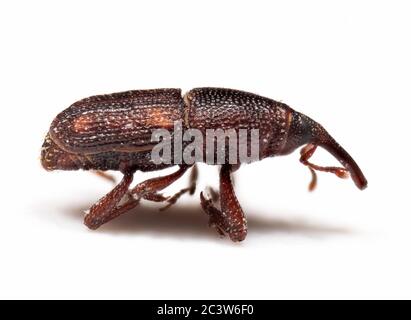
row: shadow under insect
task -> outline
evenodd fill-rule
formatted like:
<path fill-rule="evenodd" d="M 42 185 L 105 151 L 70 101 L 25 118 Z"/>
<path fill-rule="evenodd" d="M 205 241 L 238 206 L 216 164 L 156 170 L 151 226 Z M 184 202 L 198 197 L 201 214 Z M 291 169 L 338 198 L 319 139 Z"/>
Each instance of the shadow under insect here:
<path fill-rule="evenodd" d="M 108 234 L 122 234 L 166 236 L 181 238 L 203 238 L 216 239 L 215 234 L 215 230 L 207 226 L 208 217 L 200 207 L 196 205 L 182 205 L 178 204 L 165 211 L 159 211 L 159 206 L 142 203 L 136 208 L 114 220 L 109 224 L 103 226 L 94 232 Z M 352 231 L 341 227 L 323 224 L 302 219 L 292 218 L 288 219 L 282 218 L 269 218 L 265 217 L 261 214 L 254 212 L 254 214 L 248 215 L 248 225 L 252 232 L 251 236 L 256 235 L 277 235 L 281 233 L 292 233 L 299 234 L 303 236 L 310 236 L 341 235 L 348 234 Z M 88 207 L 88 203 L 81 206 L 64 207 L 62 211 L 68 216 L 79 221 L 83 220 L 83 214 L 78 214 Z"/>

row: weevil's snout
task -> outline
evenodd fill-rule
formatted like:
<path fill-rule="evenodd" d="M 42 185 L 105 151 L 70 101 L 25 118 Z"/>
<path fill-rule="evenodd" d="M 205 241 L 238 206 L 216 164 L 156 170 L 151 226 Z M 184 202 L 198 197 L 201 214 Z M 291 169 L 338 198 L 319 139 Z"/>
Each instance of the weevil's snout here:
<path fill-rule="evenodd" d="M 367 187 L 368 183 L 362 171 L 354 160 L 343 147 L 336 142 L 330 135 L 325 132 L 323 137 L 319 140 L 318 145 L 322 147 L 329 152 L 342 164 L 345 169 L 349 174 L 357 187 L 361 190 L 363 190 Z M 338 175 L 339 176 L 338 172 L 334 172 Z"/>
<path fill-rule="evenodd" d="M 74 157 L 70 154 L 63 150 L 50 138 L 49 134 L 47 134 L 43 143 L 41 151 L 41 164 L 45 170 L 49 171 L 56 170 L 75 170 L 79 169 L 78 164 L 76 164 Z"/>
<path fill-rule="evenodd" d="M 282 154 L 287 154 L 293 151 L 297 148 L 303 145 L 308 144 L 302 151 L 302 158 L 299 160 L 313 170 L 332 172 L 341 178 L 346 178 L 349 174 L 358 188 L 362 190 L 367 187 L 367 180 L 359 167 L 353 159 L 331 136 L 321 125 L 303 114 L 294 111 L 292 115 L 292 119 L 286 144 L 282 150 Z M 323 167 L 314 165 L 308 162 L 309 157 L 314 153 L 316 146 L 320 146 L 329 152 L 342 164 L 344 168 L 330 167 Z M 315 184 L 313 182 L 312 187 L 313 188 Z"/>

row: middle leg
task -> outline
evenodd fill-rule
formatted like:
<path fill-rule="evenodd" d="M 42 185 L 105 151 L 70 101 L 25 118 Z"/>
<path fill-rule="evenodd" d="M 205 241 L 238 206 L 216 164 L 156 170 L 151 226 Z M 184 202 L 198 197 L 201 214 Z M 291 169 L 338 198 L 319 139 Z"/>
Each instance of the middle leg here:
<path fill-rule="evenodd" d="M 179 198 L 186 193 L 189 193 L 189 195 L 193 195 L 195 193 L 197 180 L 198 178 L 198 169 L 196 164 L 194 164 L 191 170 L 189 181 L 189 186 L 180 190 L 172 196 L 167 199 L 167 205 L 161 208 L 160 207 L 160 211 L 163 211 L 167 209 L 176 203 Z"/>
<path fill-rule="evenodd" d="M 149 179 L 138 184 L 129 192 L 130 195 L 137 199 L 141 198 L 152 201 L 156 202 L 160 202 L 165 201 L 171 197 L 162 196 L 162 194 L 158 192 L 164 189 L 169 186 L 181 177 L 190 167 L 185 165 L 180 165 L 179 170 L 168 175 Z"/>

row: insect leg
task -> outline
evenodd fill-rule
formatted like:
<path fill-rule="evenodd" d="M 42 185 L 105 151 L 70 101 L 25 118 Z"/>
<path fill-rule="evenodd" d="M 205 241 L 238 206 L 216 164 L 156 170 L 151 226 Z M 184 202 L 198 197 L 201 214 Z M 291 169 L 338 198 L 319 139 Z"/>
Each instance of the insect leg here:
<path fill-rule="evenodd" d="M 116 183 L 116 178 L 112 175 L 104 171 L 97 170 L 93 170 L 92 173 L 114 184 Z"/>
<path fill-rule="evenodd" d="M 217 209 L 213 204 L 212 199 L 206 199 L 202 192 L 200 195 L 202 208 L 209 216 L 209 225 L 214 226 L 219 234 L 223 235 L 228 234 L 232 241 L 241 241 L 245 239 L 247 232 L 247 223 L 242 209 L 235 195 L 230 175 L 232 170 L 230 165 L 223 165 L 220 172 L 220 204 L 221 210 Z"/>
<path fill-rule="evenodd" d="M 219 192 L 212 187 L 211 186 L 207 186 L 209 187 L 206 187 L 206 190 L 211 197 L 211 200 L 214 202 L 219 202 L 220 198 L 220 196 Z"/>
<path fill-rule="evenodd" d="M 173 183 L 181 177 L 191 166 L 185 166 L 180 166 L 179 170 L 175 172 L 168 175 L 149 179 L 138 184 L 130 191 L 130 195 L 137 199 L 139 198 L 143 198 L 150 201 L 161 202 L 166 200 L 171 197 L 166 197 L 157 192 L 164 189 Z"/>
<path fill-rule="evenodd" d="M 195 192 L 196 188 L 196 184 L 198 176 L 198 169 L 196 164 L 194 164 L 191 170 L 189 181 L 189 186 L 185 188 L 182 189 L 169 198 L 167 200 L 168 204 L 160 209 L 160 211 L 163 211 L 167 209 L 176 203 L 179 198 L 184 194 L 188 192 L 192 196 Z"/>
<path fill-rule="evenodd" d="M 96 229 L 105 223 L 126 212 L 135 207 L 139 202 L 140 200 L 129 197 L 123 205 L 119 205 L 123 197 L 127 195 L 128 189 L 133 179 L 133 173 L 125 173 L 122 180 L 115 188 L 102 198 L 90 208 L 89 212 L 85 215 L 84 221 L 85 225 L 91 229 Z"/>

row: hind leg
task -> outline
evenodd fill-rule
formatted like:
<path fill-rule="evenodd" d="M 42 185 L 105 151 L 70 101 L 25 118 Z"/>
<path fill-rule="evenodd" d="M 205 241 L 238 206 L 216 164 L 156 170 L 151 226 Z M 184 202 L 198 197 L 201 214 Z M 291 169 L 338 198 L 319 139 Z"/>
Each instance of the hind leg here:
<path fill-rule="evenodd" d="M 116 184 L 116 178 L 111 174 L 104 171 L 97 170 L 93 170 L 89 172 L 91 172 L 96 175 L 113 184 Z"/>
<path fill-rule="evenodd" d="M 140 201 L 129 197 L 125 203 L 121 205 L 120 204 L 124 196 L 126 196 L 129 187 L 133 180 L 133 173 L 125 173 L 122 180 L 115 188 L 102 198 L 90 208 L 86 215 L 84 219 L 84 224 L 91 229 L 96 229 L 107 222 L 130 210 L 136 206 Z"/>
<path fill-rule="evenodd" d="M 91 207 L 85 217 L 84 222 L 90 229 L 96 229 L 105 223 L 132 209 L 138 205 L 141 197 L 142 198 L 153 201 L 164 201 L 168 199 L 157 192 L 165 188 L 177 180 L 186 172 L 189 167 L 184 166 L 180 166 L 179 170 L 169 175 L 146 180 L 129 191 L 129 187 L 133 180 L 133 173 L 125 173 L 121 182 L 110 192 Z M 125 203 L 121 204 L 121 202 L 126 198 Z"/>

